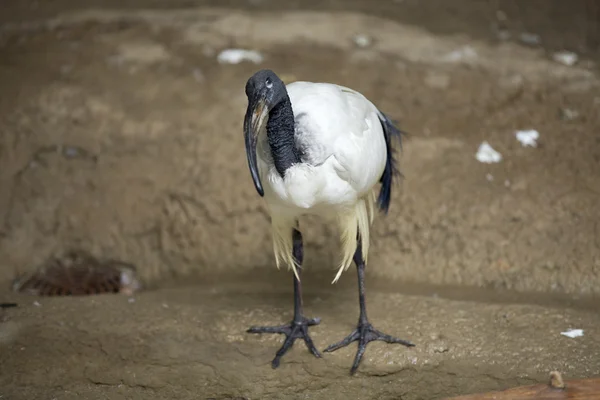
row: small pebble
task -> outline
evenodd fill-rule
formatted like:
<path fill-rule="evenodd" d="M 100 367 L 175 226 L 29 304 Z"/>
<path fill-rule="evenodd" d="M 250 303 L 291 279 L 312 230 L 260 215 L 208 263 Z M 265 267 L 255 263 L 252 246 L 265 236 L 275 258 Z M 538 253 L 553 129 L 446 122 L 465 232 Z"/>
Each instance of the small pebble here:
<path fill-rule="evenodd" d="M 494 179 L 493 175 L 489 173 L 486 176 L 487 181 L 492 182 Z"/>
<path fill-rule="evenodd" d="M 555 371 L 550 372 L 550 377 L 549 386 L 556 389 L 564 389 L 566 386 L 560 373 L 561 372 Z"/>
<path fill-rule="evenodd" d="M 34 301 L 33 304 L 33 305 L 37 307 L 41 306 L 41 305 L 38 301 Z"/>
<path fill-rule="evenodd" d="M 135 298 L 128 298 L 128 302 L 130 303 L 134 303 L 135 302 Z"/>

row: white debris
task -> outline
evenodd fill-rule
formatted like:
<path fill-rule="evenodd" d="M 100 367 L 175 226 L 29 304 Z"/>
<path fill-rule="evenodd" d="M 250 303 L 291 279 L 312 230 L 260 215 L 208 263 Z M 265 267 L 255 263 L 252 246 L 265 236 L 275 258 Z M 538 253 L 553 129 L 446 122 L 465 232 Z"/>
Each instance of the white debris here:
<path fill-rule="evenodd" d="M 494 179 L 493 175 L 489 173 L 486 176 L 487 181 L 492 182 Z"/>
<path fill-rule="evenodd" d="M 462 47 L 447 54 L 443 56 L 442 60 L 448 62 L 465 62 L 474 61 L 478 56 L 476 50 L 472 47 L 467 45 Z"/>
<path fill-rule="evenodd" d="M 41 305 L 38 301 L 34 301 L 33 304 L 33 305 L 37 307 L 41 306 Z"/>
<path fill-rule="evenodd" d="M 477 152 L 475 157 L 479 161 L 483 163 L 499 163 L 502 159 L 502 155 L 491 147 L 487 141 L 483 141 L 480 145 Z"/>
<path fill-rule="evenodd" d="M 256 64 L 263 62 L 263 56 L 258 52 L 253 50 L 237 49 L 227 49 L 222 51 L 219 54 L 217 58 L 219 63 L 237 64 L 243 61 L 250 61 Z"/>
<path fill-rule="evenodd" d="M 570 329 L 570 330 L 563 332 L 561 332 L 561 336 L 562 335 L 572 338 L 583 336 L 583 330 L 581 329 Z"/>
<path fill-rule="evenodd" d="M 353 37 L 353 39 L 355 43 L 358 47 L 365 48 L 369 46 L 372 42 L 372 39 L 368 36 L 364 34 L 358 34 Z"/>
<path fill-rule="evenodd" d="M 558 52 L 553 55 L 553 60 L 564 65 L 571 66 L 575 64 L 578 60 L 578 56 L 575 53 L 567 51 L 561 51 L 563 52 Z"/>
<path fill-rule="evenodd" d="M 521 131 L 517 131 L 515 135 L 517 140 L 520 142 L 523 147 L 537 147 L 537 141 L 539 138 L 539 132 L 535 130 L 523 130 Z"/>
<path fill-rule="evenodd" d="M 128 297 L 128 302 L 130 303 L 134 303 L 135 302 L 135 298 L 130 297 L 129 299 Z"/>

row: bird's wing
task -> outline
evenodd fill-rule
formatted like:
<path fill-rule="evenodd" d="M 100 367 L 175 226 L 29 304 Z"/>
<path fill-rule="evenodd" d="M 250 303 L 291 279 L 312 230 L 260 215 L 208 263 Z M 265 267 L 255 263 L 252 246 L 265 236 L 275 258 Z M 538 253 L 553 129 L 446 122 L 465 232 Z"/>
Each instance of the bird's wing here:
<path fill-rule="evenodd" d="M 313 166 L 318 166 L 330 161 L 338 177 L 348 183 L 359 196 L 371 189 L 379 180 L 385 167 L 386 156 L 385 139 L 377 108 L 361 94 L 349 88 L 333 84 L 321 83 L 295 82 L 287 86 L 296 121 L 296 144 L 302 156 L 303 161 Z"/>

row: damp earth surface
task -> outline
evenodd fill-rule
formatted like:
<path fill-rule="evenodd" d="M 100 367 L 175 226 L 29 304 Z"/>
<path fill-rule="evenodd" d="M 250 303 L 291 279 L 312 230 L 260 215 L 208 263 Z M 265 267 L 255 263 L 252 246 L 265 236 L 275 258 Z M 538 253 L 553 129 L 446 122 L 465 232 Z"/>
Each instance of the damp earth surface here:
<path fill-rule="evenodd" d="M 322 2 L 228 1 L 11 1 L 3 1 L 0 24 L 0 302 L 16 302 L 19 306 L 0 310 L 0 397 L 7 399 L 435 399 L 548 381 L 549 371 L 560 370 L 565 380 L 600 376 L 599 302 L 600 282 L 600 100 L 598 34 L 599 8 L 591 1 L 533 3 L 469 1 Z M 371 322 L 381 331 L 415 342 L 413 349 L 377 342 L 370 344 L 357 375 L 348 375 L 356 347 L 352 345 L 316 360 L 299 341 L 274 371 L 269 365 L 283 338 L 246 334 L 248 326 L 287 323 L 292 317 L 292 273 L 274 268 L 268 215 L 249 178 L 241 128 L 246 105 L 244 82 L 259 68 L 271 68 L 285 80 L 330 81 L 360 90 L 408 132 L 399 158 L 403 181 L 395 187 L 390 213 L 376 217 L 367 272 L 367 304 Z M 323 321 L 310 332 L 319 350 L 344 337 L 354 328 L 358 314 L 355 272 L 351 268 L 332 286 L 338 255 L 337 233 L 328 225 L 310 218 L 302 228 L 306 242 L 304 293 L 306 315 Z M 11 291 L 14 276 L 29 273 L 54 254 L 74 248 L 134 264 L 144 290 L 131 294 L 55 297 L 32 296 Z M 235 48 L 257 51 L 260 57 L 234 64 L 218 61 L 222 50 Z M 484 140 L 502 156 L 498 163 L 480 163 L 475 154 Z M 515 136 L 521 130 L 538 130 L 536 146 L 523 146 Z M 566 49 L 579 56 L 573 65 L 554 55 Z M 564 336 L 571 329 L 583 329 L 583 337 Z"/>

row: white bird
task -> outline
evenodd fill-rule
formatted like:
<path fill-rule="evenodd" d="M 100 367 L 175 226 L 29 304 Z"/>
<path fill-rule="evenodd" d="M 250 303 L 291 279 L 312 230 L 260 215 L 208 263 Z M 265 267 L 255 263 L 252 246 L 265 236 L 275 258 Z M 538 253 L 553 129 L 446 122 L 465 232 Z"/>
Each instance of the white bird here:
<path fill-rule="evenodd" d="M 287 85 L 271 70 L 260 70 L 248 79 L 245 90 L 249 102 L 244 121 L 245 144 L 249 167 L 256 190 L 266 201 L 271 218 L 274 251 L 277 267 L 284 263 L 294 271 L 294 317 L 290 324 L 271 327 L 253 327 L 247 330 L 252 333 L 280 333 L 287 336 L 272 362 L 273 369 L 278 366 L 281 358 L 292 346 L 296 339 L 303 339 L 311 352 L 317 357 L 321 357 L 308 333 L 308 327 L 319 324 L 320 318 L 307 319 L 303 313 L 300 276 L 303 258 L 302 236 L 299 226 L 299 218 L 309 214 L 336 220 L 341 232 L 342 255 L 333 284 L 354 260 L 358 273 L 360 314 L 356 330 L 339 342 L 329 346 L 323 351 L 332 352 L 358 340 L 358 348 L 350 374 L 357 370 L 368 343 L 375 340 L 414 346 L 410 342 L 384 334 L 374 328 L 367 318 L 365 298 L 364 272 L 369 250 L 369 230 L 373 220 L 375 204 L 386 214 L 390 204 L 392 184 L 397 171 L 392 138 L 400 138 L 401 133 L 386 115 L 361 94 L 346 87 L 330 83 L 294 82 Z M 374 189 L 379 182 L 381 187 L 377 201 Z"/>

